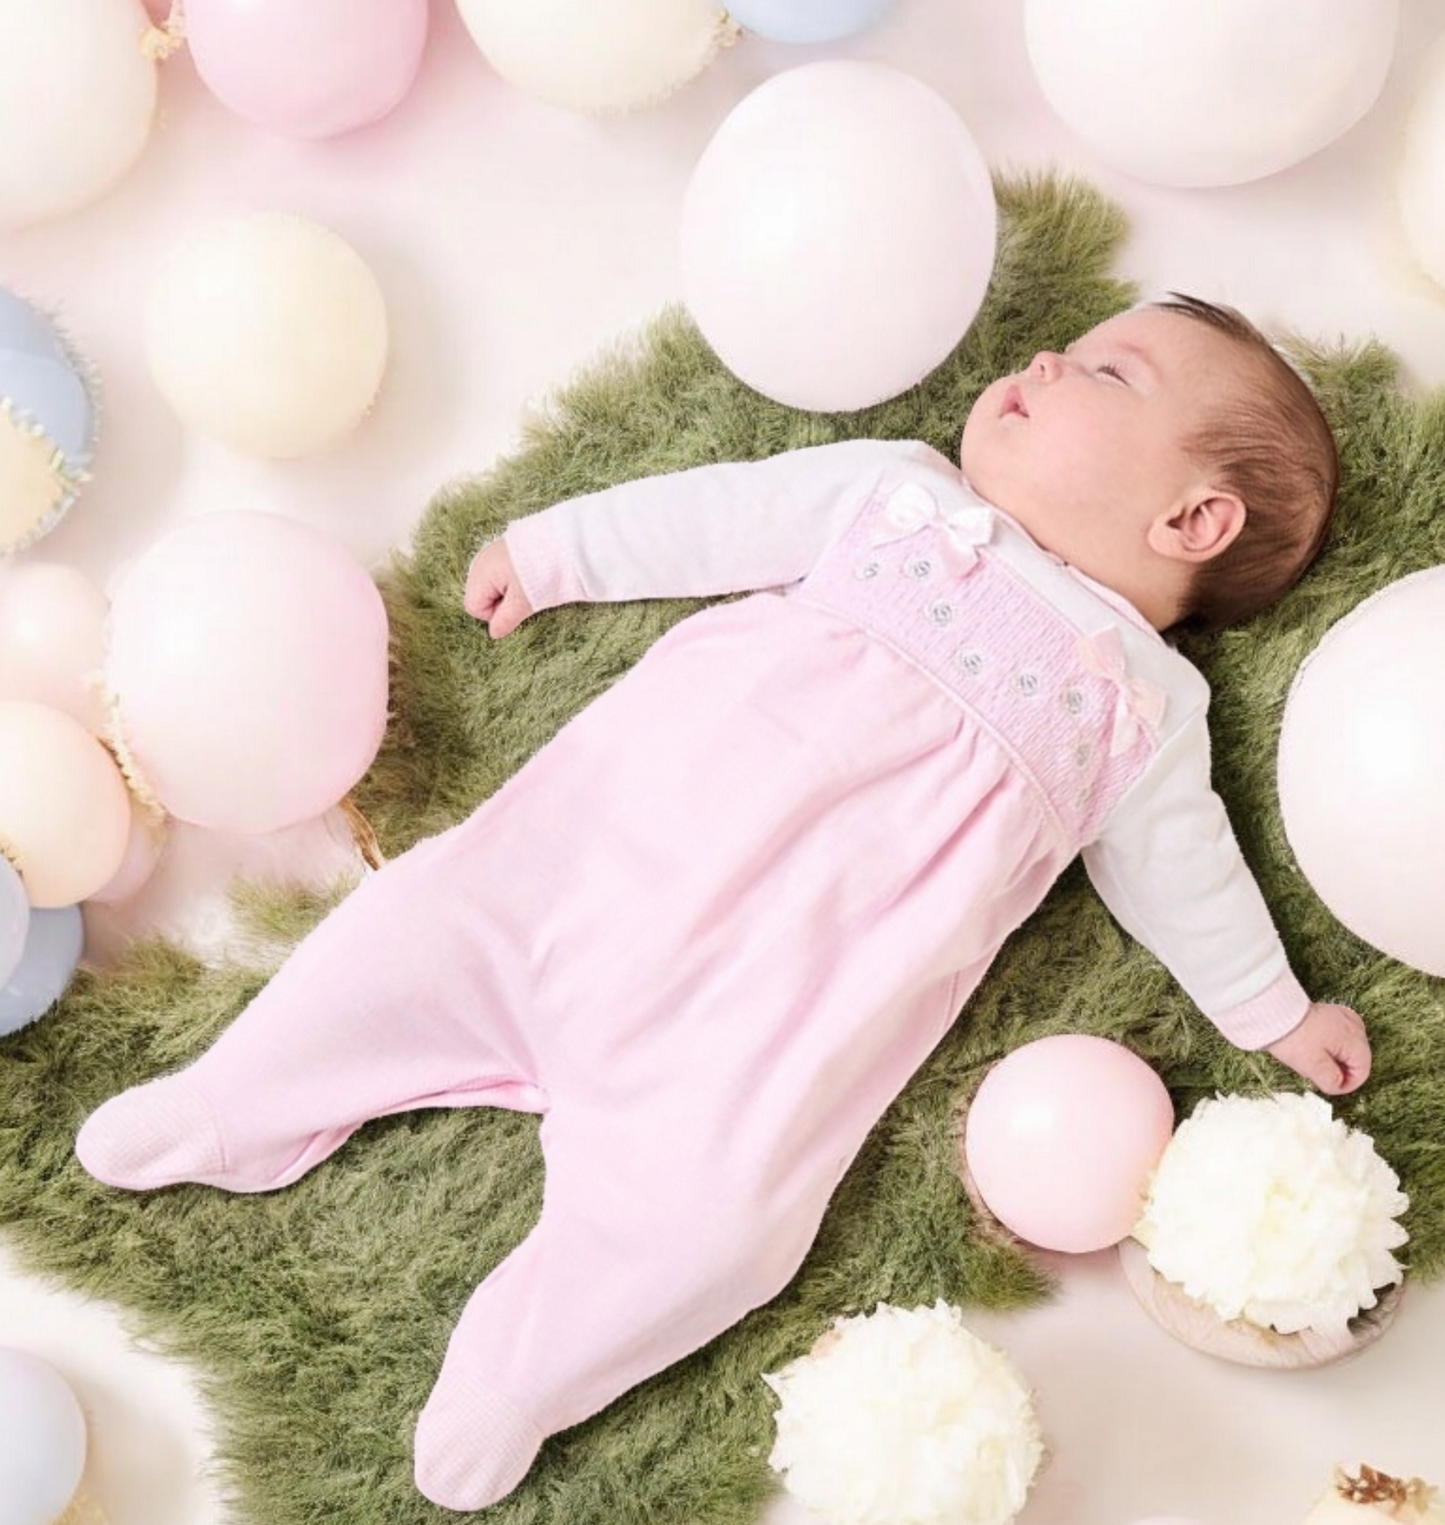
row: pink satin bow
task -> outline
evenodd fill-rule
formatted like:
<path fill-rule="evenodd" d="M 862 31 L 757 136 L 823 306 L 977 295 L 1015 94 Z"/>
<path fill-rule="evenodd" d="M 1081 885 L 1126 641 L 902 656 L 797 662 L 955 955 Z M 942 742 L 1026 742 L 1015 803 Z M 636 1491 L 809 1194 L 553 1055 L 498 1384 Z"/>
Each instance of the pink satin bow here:
<path fill-rule="evenodd" d="M 1117 628 L 1111 626 L 1091 636 L 1079 635 L 1077 649 L 1081 662 L 1090 673 L 1115 685 L 1117 696 L 1109 755 L 1114 758 L 1127 752 L 1136 744 L 1142 730 L 1153 736 L 1163 718 L 1167 698 L 1163 690 L 1152 684 L 1128 676 L 1122 637 Z"/>
<path fill-rule="evenodd" d="M 926 528 L 935 529 L 941 541 L 943 558 L 950 571 L 961 574 L 971 571 L 979 561 L 979 548 L 991 541 L 994 525 L 993 511 L 984 507 L 967 508 L 945 516 L 931 493 L 916 484 L 907 484 L 894 492 L 871 536 L 871 545 L 876 548 L 907 538 Z"/>

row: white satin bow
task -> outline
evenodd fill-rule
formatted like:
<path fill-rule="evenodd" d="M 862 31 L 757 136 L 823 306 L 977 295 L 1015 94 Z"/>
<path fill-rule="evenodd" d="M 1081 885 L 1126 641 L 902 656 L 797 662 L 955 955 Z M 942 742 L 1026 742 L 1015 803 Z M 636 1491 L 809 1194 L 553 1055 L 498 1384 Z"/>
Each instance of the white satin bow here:
<path fill-rule="evenodd" d="M 874 526 L 870 542 L 875 548 L 910 537 L 926 527 L 936 530 L 942 543 L 944 561 L 951 571 L 962 574 L 972 570 L 979 560 L 979 548 L 990 541 L 994 527 L 994 512 L 986 507 L 975 507 L 944 514 L 932 494 L 917 484 L 910 484 L 896 490 L 891 496 L 879 523 Z"/>
<path fill-rule="evenodd" d="M 1126 753 L 1134 746 L 1143 730 L 1153 736 L 1164 717 L 1166 694 L 1157 686 L 1128 676 L 1122 637 L 1118 629 L 1112 626 L 1091 636 L 1079 635 L 1077 649 L 1081 662 L 1090 673 L 1115 685 L 1117 697 L 1109 754 L 1112 758 Z"/>

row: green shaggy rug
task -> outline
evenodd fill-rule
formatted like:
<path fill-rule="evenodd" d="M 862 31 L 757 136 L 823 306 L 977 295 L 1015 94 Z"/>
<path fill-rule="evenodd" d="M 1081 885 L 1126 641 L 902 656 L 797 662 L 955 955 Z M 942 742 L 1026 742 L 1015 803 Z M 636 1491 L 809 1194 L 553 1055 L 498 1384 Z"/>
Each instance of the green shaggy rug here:
<path fill-rule="evenodd" d="M 79 980 L 56 1011 L 0 1045 L 0 1224 L 28 1268 L 123 1306 L 138 1334 L 198 1366 L 217 1426 L 222 1480 L 246 1525 L 435 1525 L 447 1518 L 412 1489 L 411 1430 L 468 1291 L 526 1233 L 538 1210 L 541 1176 L 535 1118 L 491 1111 L 416 1113 L 371 1125 L 301 1184 L 275 1195 L 240 1198 L 193 1186 L 137 1197 L 98 1186 L 75 1164 L 70 1145 L 84 1115 L 115 1091 L 190 1060 L 241 1010 L 287 942 L 324 911 L 324 896 L 252 897 L 259 939 L 245 966 L 208 971 L 170 947 L 142 946 L 118 974 Z M 859 435 L 914 437 L 952 452 L 969 402 L 987 380 L 1126 306 L 1134 292 L 1108 272 L 1125 231 L 1122 216 L 1085 186 L 1044 181 L 1004 185 L 1001 258 L 986 307 L 960 350 L 917 392 L 858 417 L 809 417 L 763 401 L 727 376 L 684 317 L 666 314 L 637 342 L 607 357 L 533 420 L 517 455 L 433 504 L 387 588 L 395 623 L 395 725 L 359 798 L 390 853 L 462 817 L 692 606 L 678 603 L 558 609 L 496 645 L 459 607 L 463 576 L 474 546 L 510 518 L 625 477 Z M 1010 1307 L 1046 1296 L 1046 1280 L 1024 1255 L 980 1235 L 955 1173 L 957 1109 L 991 1063 L 1024 1040 L 1074 1029 L 1120 1038 L 1160 1068 L 1182 1109 L 1215 1090 L 1260 1091 L 1293 1083 L 1270 1059 L 1232 1051 L 1192 1009 L 1159 966 L 1109 920 L 1076 867 L 1010 944 L 964 1018 L 874 1133 L 836 1198 L 811 1257 L 786 1293 L 696 1355 L 549 1444 L 528 1481 L 487 1517 L 503 1525 L 721 1525 L 752 1520 L 769 1488 L 770 1398 L 758 1376 L 804 1351 L 831 1319 L 884 1301 Z M 1372 1023 L 1376 1078 L 1341 1110 L 1373 1135 L 1410 1192 L 1411 1272 L 1422 1279 L 1445 1270 L 1445 1022 L 1440 985 L 1364 948 L 1331 920 L 1296 870 L 1279 826 L 1273 775 L 1276 732 L 1291 675 L 1332 622 L 1379 586 L 1445 556 L 1445 400 L 1407 401 L 1388 353 L 1372 344 L 1351 352 L 1302 351 L 1340 435 L 1346 482 L 1336 534 L 1318 570 L 1275 612 L 1192 651 L 1214 683 L 1217 778 L 1303 978 L 1318 996 L 1353 1003 Z"/>

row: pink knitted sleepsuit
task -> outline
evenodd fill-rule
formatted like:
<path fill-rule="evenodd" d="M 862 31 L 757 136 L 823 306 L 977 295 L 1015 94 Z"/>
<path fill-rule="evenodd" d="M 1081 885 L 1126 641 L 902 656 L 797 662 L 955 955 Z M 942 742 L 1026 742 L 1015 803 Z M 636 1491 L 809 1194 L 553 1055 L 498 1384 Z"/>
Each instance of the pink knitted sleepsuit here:
<path fill-rule="evenodd" d="M 831 1193 L 875 1122 L 945 1032 L 1000 947 L 1080 849 L 1106 901 L 1237 1043 L 1259 1047 L 1291 1029 L 1307 1007 L 1210 784 L 1203 679 L 1117 598 L 1048 555 L 926 446 L 865 441 L 641 480 L 518 521 L 506 535 L 524 588 L 537 609 L 564 602 L 782 587 L 687 618 L 464 823 L 418 846 L 368 879 L 315 931 L 219 1041 L 188 1069 L 117 1097 L 85 1124 L 77 1152 L 99 1179 L 137 1190 L 185 1179 L 256 1192 L 293 1182 L 371 1118 L 412 1108 L 488 1104 L 540 1112 L 547 1181 L 540 1222 L 468 1300 L 417 1430 L 417 1483 L 430 1498 L 456 1509 L 482 1508 L 517 1485 L 546 1435 L 577 1423 L 779 1293 L 802 1262 Z"/>

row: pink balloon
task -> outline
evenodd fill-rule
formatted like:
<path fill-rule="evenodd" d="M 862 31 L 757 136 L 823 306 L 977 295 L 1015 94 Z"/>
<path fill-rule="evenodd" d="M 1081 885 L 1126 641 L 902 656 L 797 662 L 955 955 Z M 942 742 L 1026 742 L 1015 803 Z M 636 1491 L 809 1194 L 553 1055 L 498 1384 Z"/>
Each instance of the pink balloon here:
<path fill-rule="evenodd" d="M 149 809 L 132 798 L 129 835 L 124 855 L 114 875 L 102 888 L 88 897 L 90 903 L 122 904 L 135 896 L 148 883 L 160 861 L 167 838 L 166 820 L 156 818 Z"/>
<path fill-rule="evenodd" d="M 880 63 L 831 59 L 787 71 L 767 80 L 735 107 L 716 132 L 693 173 L 682 208 L 681 258 L 685 303 L 711 347 L 740 380 L 776 401 L 809 410 L 855 410 L 887 399 L 918 383 L 946 358 L 966 333 L 985 294 L 995 254 L 996 209 L 988 168 L 967 127 L 950 104 L 916 78 Z"/>
<path fill-rule="evenodd" d="M 99 694 L 89 680 L 98 675 L 102 664 L 104 625 L 108 608 L 106 597 L 81 572 L 58 563 L 32 562 L 0 567 L 0 699 L 26 699 L 65 711 L 94 732 L 103 730 L 104 708 Z"/>
<path fill-rule="evenodd" d="M 267 513 L 223 512 L 184 521 L 135 562 L 114 590 L 105 681 L 115 698 L 123 738 L 147 785 L 167 812 L 196 825 L 245 833 L 265 833 L 317 816 L 342 798 L 369 767 L 385 731 L 388 689 L 388 623 L 381 597 L 367 572 L 333 539 L 297 521 Z"/>
<path fill-rule="evenodd" d="M 984 1079 L 968 1111 L 963 1152 L 975 1187 L 988 1208 L 1019 1237 L 1044 1248 L 1080 1253 L 1106 1248 L 1129 1235 L 1139 1218 L 1151 1174 L 1172 1134 L 1175 1114 L 1167 1089 L 1151 1067 L 1118 1043 L 1085 1035 L 1059 1035 L 1027 1043 L 999 1062 Z"/>
<path fill-rule="evenodd" d="M 418 70 L 428 30 L 428 0 L 186 0 L 185 25 L 193 59 L 202 80 L 229 110 L 261 127 L 299 138 L 328 138 L 366 125 L 387 115 L 407 93 Z"/>

